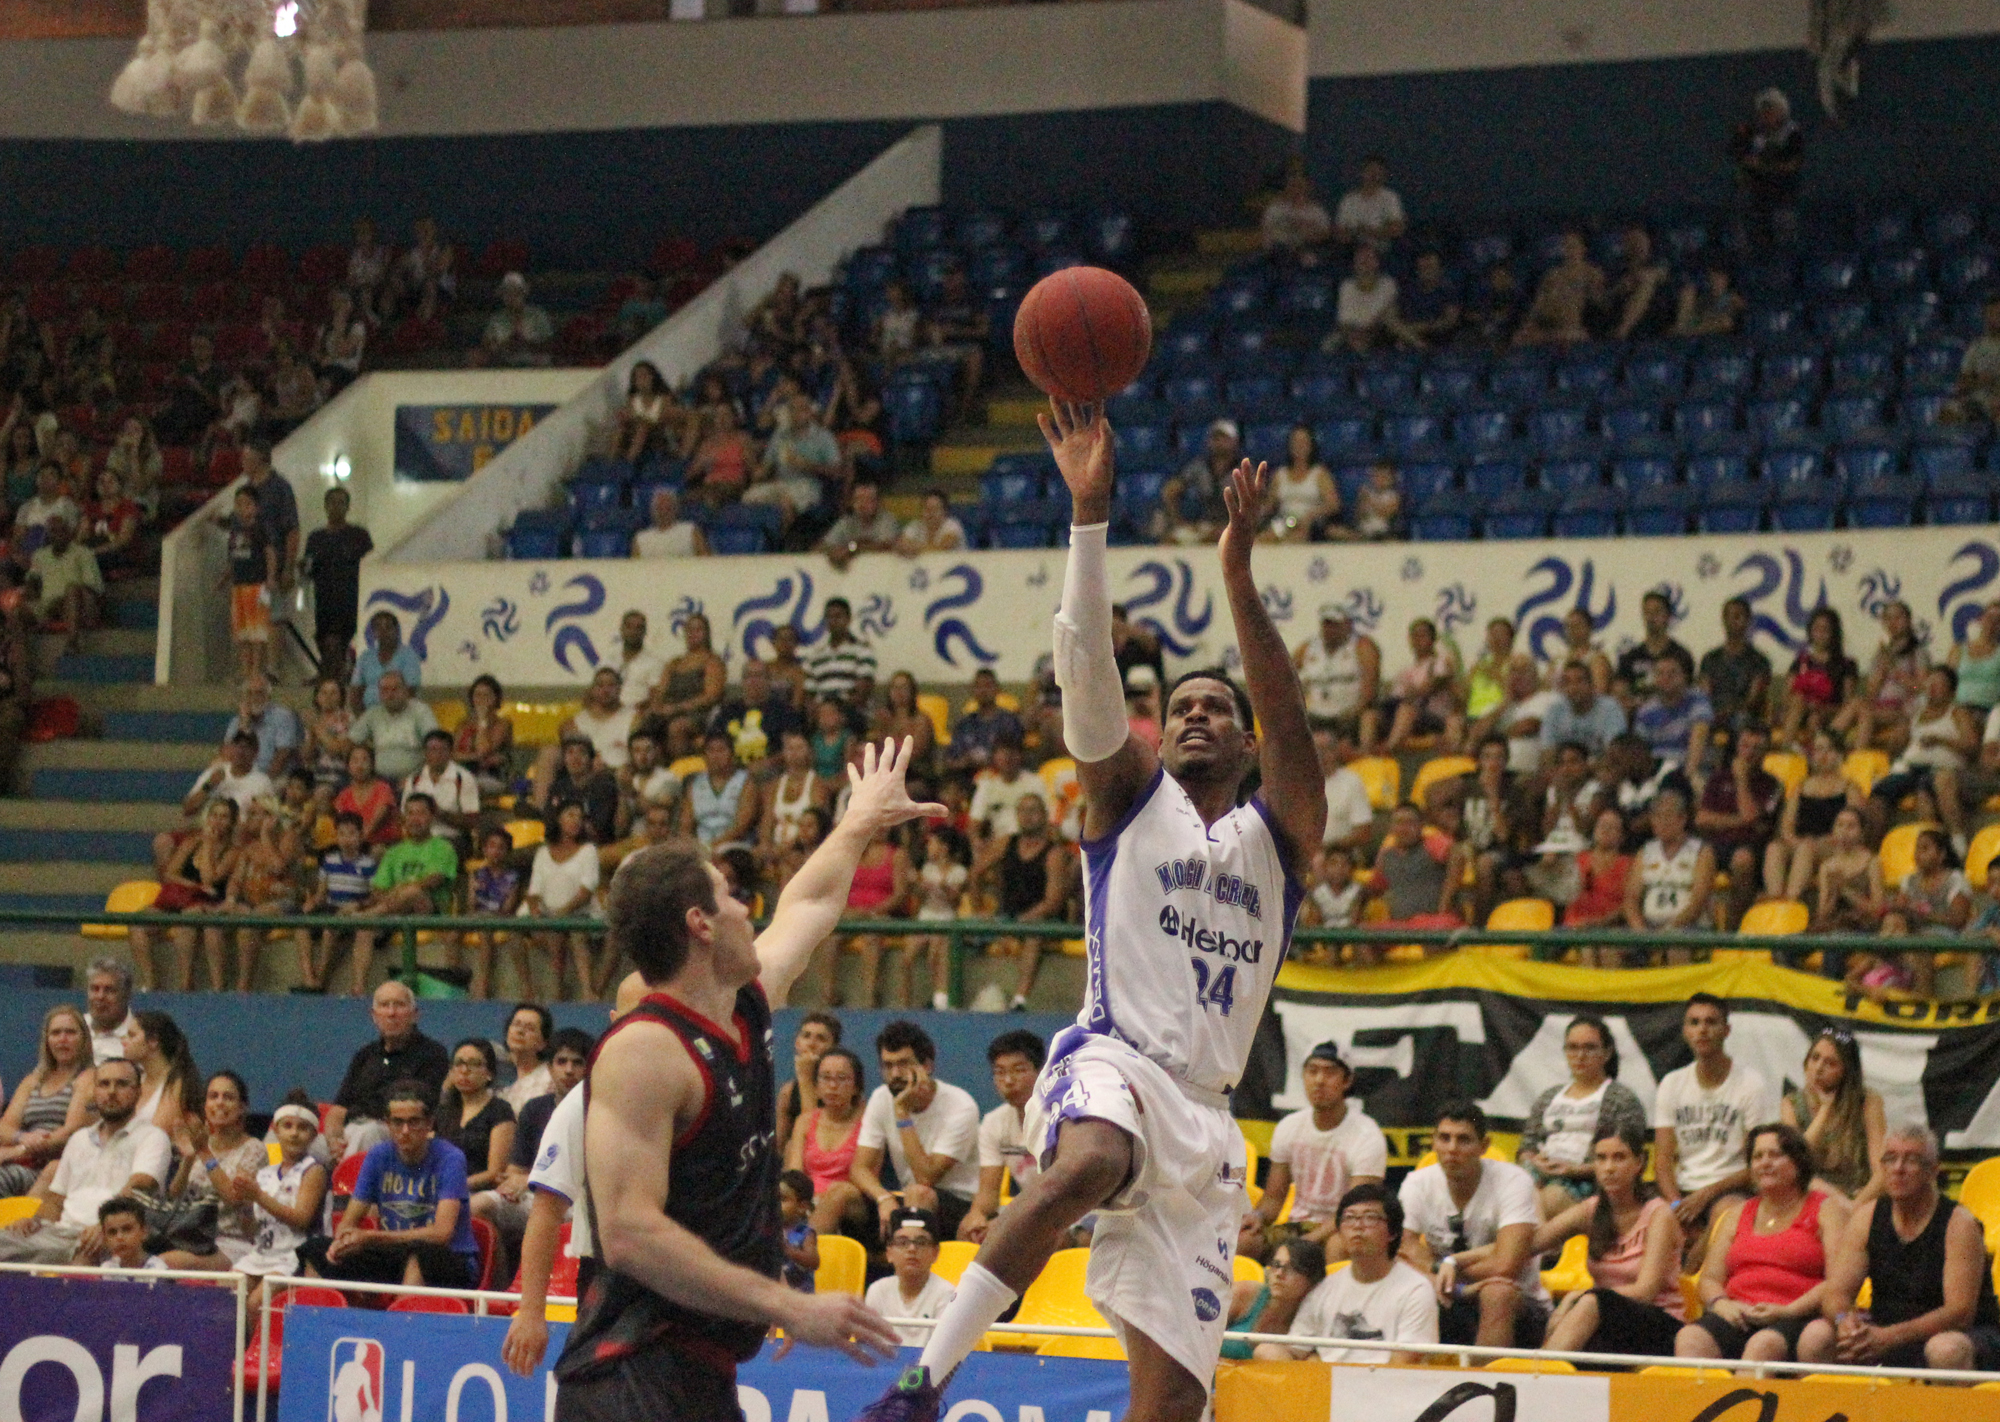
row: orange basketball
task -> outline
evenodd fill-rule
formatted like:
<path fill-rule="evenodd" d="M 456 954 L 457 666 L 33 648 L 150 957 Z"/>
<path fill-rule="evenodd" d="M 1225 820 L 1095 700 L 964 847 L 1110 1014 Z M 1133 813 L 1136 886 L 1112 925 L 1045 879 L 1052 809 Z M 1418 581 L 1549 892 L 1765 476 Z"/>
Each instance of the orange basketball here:
<path fill-rule="evenodd" d="M 1036 386 L 1061 402 L 1096 403 L 1132 384 L 1147 363 L 1151 341 L 1151 318 L 1142 296 L 1118 274 L 1099 268 L 1078 266 L 1059 270 L 1042 279 L 1026 294 L 1014 322 L 1014 347 L 1021 369 Z"/>

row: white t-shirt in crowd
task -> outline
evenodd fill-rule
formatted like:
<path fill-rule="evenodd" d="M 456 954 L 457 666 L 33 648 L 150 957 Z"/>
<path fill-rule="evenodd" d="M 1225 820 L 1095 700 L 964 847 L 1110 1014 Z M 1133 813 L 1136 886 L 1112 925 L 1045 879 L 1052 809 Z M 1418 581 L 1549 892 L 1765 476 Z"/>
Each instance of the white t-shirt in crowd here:
<path fill-rule="evenodd" d="M 546 1124 L 536 1159 L 529 1175 L 529 1188 L 555 1195 L 574 1207 L 581 1199 L 584 1186 L 584 1134 L 586 1093 L 581 1089 L 573 1089 L 558 1101 Z M 565 1252 L 572 1258 L 582 1258 L 589 1251 L 592 1240 L 588 1210 L 570 1209 L 571 1238 Z"/>
<path fill-rule="evenodd" d="M 974 1099 L 965 1089 L 937 1080 L 932 1104 L 912 1117 L 918 1141 L 928 1154 L 949 1156 L 955 1163 L 933 1186 L 941 1193 L 950 1193 L 969 1201 L 976 1195 L 978 1180 L 978 1136 L 981 1117 Z M 864 1112 L 857 1146 L 884 1150 L 900 1182 L 907 1185 L 913 1180 L 897 1123 L 893 1095 L 885 1083 L 872 1091 Z"/>
<path fill-rule="evenodd" d="M 276 787 L 267 773 L 254 768 L 242 776 L 235 775 L 226 761 L 219 760 L 201 773 L 191 789 L 200 789 L 215 770 L 219 769 L 223 772 L 220 780 L 208 793 L 209 798 L 220 796 L 228 799 L 234 803 L 240 815 L 246 813 L 256 799 L 276 796 Z"/>
<path fill-rule="evenodd" d="M 528 1102 L 538 1096 L 548 1094 L 553 1090 L 548 1063 L 542 1062 L 526 1074 L 517 1076 L 516 1080 L 504 1088 L 496 1089 L 496 1093 L 514 1109 L 517 1115 Z"/>
<path fill-rule="evenodd" d="M 1539 728 L 1549 709 L 1560 697 L 1560 692 L 1545 689 L 1529 696 L 1510 711 L 1504 711 L 1498 724 L 1500 733 L 1507 736 L 1509 747 L 1509 769 L 1518 774 L 1532 774 L 1539 768 L 1541 752 Z M 1530 719 L 1536 724 L 1534 731 L 1516 735 L 1511 728 Z"/>
<path fill-rule="evenodd" d="M 1675 1179 L 1682 1193 L 1704 1188 L 1743 1169 L 1748 1129 L 1779 1119 L 1778 1099 L 1758 1072 L 1740 1062 L 1733 1062 L 1729 1077 L 1713 1091 L 1700 1085 L 1695 1062 L 1665 1075 L 1656 1090 L 1652 1126 L 1673 1128 L 1676 1139 Z"/>
<path fill-rule="evenodd" d="M 1020 800 L 1032 794 L 1041 799 L 1048 808 L 1051 797 L 1048 786 L 1035 771 L 1021 770 L 1012 781 L 1003 781 L 997 773 L 982 775 L 977 779 L 968 812 L 970 821 L 976 825 L 990 822 L 991 834 L 1004 840 L 1018 833 L 1016 808 Z"/>
<path fill-rule="evenodd" d="M 1462 1211 L 1455 1205 L 1442 1166 L 1434 1164 L 1411 1172 L 1400 1187 L 1399 1197 L 1404 1209 L 1406 1230 L 1424 1235 L 1436 1260 L 1464 1249 L 1475 1249 L 1493 1243 L 1502 1228 L 1520 1223 L 1535 1229 L 1542 1222 L 1537 1193 L 1529 1172 L 1517 1165 L 1482 1159 L 1480 1183 Z M 1531 1253 L 1522 1267 L 1516 1283 L 1524 1297 L 1545 1301 L 1549 1296 L 1541 1281 L 1539 1258 Z M 1450 1223 L 1454 1216 L 1461 1220 L 1458 1230 Z"/>
<path fill-rule="evenodd" d="M 695 539 L 696 525 L 678 521 L 667 529 L 648 527 L 635 533 L 632 540 L 633 556 L 639 558 L 690 557 L 698 555 Z"/>
<path fill-rule="evenodd" d="M 125 1035 L 134 1020 L 134 1014 L 128 1010 L 124 1019 L 115 1027 L 107 1032 L 98 1030 L 93 1020 L 86 1018 L 91 1034 L 94 1063 L 101 1063 L 110 1059 L 123 1059 Z"/>
<path fill-rule="evenodd" d="M 1989 713 L 1984 725 L 1982 743 L 2000 743 L 2000 706 L 1996 706 Z"/>
<path fill-rule="evenodd" d="M 1599 1117 L 1610 1079 L 1606 1078 L 1592 1093 L 1582 1098 L 1571 1097 L 1566 1090 L 1557 1092 L 1542 1112 L 1545 1134 L 1541 1148 L 1541 1154 L 1552 1160 L 1571 1165 L 1582 1165 L 1590 1159 Z"/>
<path fill-rule="evenodd" d="M 1288 1165 L 1296 1193 L 1290 1219 L 1317 1224 L 1332 1219 L 1341 1196 L 1355 1183 L 1356 1177 L 1371 1177 L 1380 1182 L 1386 1172 L 1387 1142 L 1380 1126 L 1351 1101 L 1340 1123 L 1327 1131 L 1316 1128 L 1311 1107 L 1284 1116 L 1273 1132 L 1270 1151 L 1271 1163 Z"/>
<path fill-rule="evenodd" d="M 105 1138 L 102 1123 L 79 1130 L 69 1137 L 48 1190 L 64 1200 L 60 1224 L 80 1229 L 97 1225 L 99 1206 L 125 1191 L 133 1175 L 149 1176 L 156 1189 L 168 1183 L 172 1172 L 172 1145 L 167 1135 L 145 1117 L 137 1116 Z"/>
<path fill-rule="evenodd" d="M 1348 838 L 1361 829 L 1374 827 L 1374 811 L 1368 797 L 1366 786 L 1359 775 L 1346 766 L 1340 766 L 1324 779 L 1328 813 L 1322 843 L 1330 845 Z"/>
<path fill-rule="evenodd" d="M 903 1298 L 899 1279 L 893 1274 L 877 1280 L 869 1286 L 864 1297 L 864 1304 L 884 1317 L 934 1319 L 939 1317 L 955 1296 L 955 1289 L 945 1280 L 933 1272 L 928 1277 L 923 1289 L 913 1302 Z M 896 1329 L 902 1343 L 907 1346 L 923 1347 L 928 1341 L 931 1329 L 903 1326 Z"/>
<path fill-rule="evenodd" d="M 1301 1303 L 1289 1332 L 1300 1337 L 1326 1337 L 1420 1343 L 1439 1342 L 1439 1311 L 1435 1291 L 1423 1272 L 1396 1258 L 1385 1276 L 1369 1284 L 1356 1281 L 1351 1267 L 1328 1274 Z M 1391 1354 L 1372 1350 L 1323 1347 L 1318 1350 L 1320 1360 L 1333 1363 L 1387 1364 Z"/>
<path fill-rule="evenodd" d="M 1355 189 L 1343 195 L 1336 207 L 1335 222 L 1338 228 L 1370 235 L 1390 223 L 1405 222 L 1404 209 L 1399 196 L 1394 190 L 1384 187 L 1371 194 Z"/>
<path fill-rule="evenodd" d="M 1337 321 L 1341 327 L 1369 327 L 1375 325 L 1394 309 L 1399 294 L 1396 280 L 1385 273 L 1379 276 L 1373 286 L 1364 290 L 1355 278 L 1349 277 L 1341 281 L 1337 302 Z"/>
<path fill-rule="evenodd" d="M 584 844 L 566 861 L 558 863 L 545 845 L 538 848 L 533 863 L 527 895 L 539 898 L 544 906 L 552 910 L 567 910 L 580 891 L 587 889 L 594 895 L 600 885 L 600 864 L 596 845 Z M 593 904 L 587 902 L 572 912 L 589 913 Z M 526 915 L 529 910 L 524 898 L 521 912 Z"/>
<path fill-rule="evenodd" d="M 1003 1101 L 982 1118 L 978 1132 L 978 1163 L 981 1169 L 1004 1167 L 1012 1177 L 1014 1192 L 1018 1192 L 1039 1173 L 1036 1153 L 1024 1136 L 1024 1111 Z"/>

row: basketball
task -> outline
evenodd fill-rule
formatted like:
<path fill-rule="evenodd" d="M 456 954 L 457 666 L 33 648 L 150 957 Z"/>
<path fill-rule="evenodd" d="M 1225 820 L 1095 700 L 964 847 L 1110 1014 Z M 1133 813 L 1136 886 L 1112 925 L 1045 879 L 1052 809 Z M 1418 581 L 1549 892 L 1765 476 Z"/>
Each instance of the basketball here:
<path fill-rule="evenodd" d="M 1151 348 L 1151 321 L 1145 302 L 1132 285 L 1115 273 L 1101 268 L 1079 266 L 1059 270 L 1042 279 L 1027 293 L 1014 322 L 1014 347 L 1021 369 L 1037 387 L 1061 402 L 1096 403 L 1129 386 L 1144 368 Z"/>

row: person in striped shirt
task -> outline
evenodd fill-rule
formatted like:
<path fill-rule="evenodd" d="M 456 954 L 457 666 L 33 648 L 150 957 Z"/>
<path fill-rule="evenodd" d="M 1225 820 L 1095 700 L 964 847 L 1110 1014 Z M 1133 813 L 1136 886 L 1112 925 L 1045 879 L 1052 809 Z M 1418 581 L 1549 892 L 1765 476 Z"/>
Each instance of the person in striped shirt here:
<path fill-rule="evenodd" d="M 358 815 L 348 811 L 335 817 L 336 843 L 321 856 L 317 883 L 301 908 L 302 913 L 358 914 L 370 895 L 378 858 L 363 840 L 363 822 Z M 324 989 L 324 974 L 337 945 L 337 930 L 314 931 L 302 928 L 295 933 L 303 988 L 316 991 Z"/>

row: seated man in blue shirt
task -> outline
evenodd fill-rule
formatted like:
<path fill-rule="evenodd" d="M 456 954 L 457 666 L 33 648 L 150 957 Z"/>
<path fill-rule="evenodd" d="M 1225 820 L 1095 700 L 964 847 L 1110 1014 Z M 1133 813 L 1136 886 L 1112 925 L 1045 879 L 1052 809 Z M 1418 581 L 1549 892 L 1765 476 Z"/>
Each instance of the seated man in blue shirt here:
<path fill-rule="evenodd" d="M 1561 696 L 1546 710 L 1539 734 L 1544 765 L 1549 765 L 1556 749 L 1568 741 L 1581 745 L 1592 762 L 1601 757 L 1611 740 L 1627 729 L 1625 711 L 1614 698 L 1596 692 L 1589 667 L 1584 662 L 1573 660 L 1564 665 L 1557 685 Z"/>
<path fill-rule="evenodd" d="M 990 765 L 995 747 L 1004 739 L 1018 743 L 1024 738 L 1024 727 L 1016 714 L 998 705 L 999 682 L 991 669 L 982 668 L 974 674 L 971 688 L 974 707 L 960 718 L 952 728 L 950 744 L 945 753 L 946 768 L 962 771 L 977 771 Z"/>
<path fill-rule="evenodd" d="M 1704 768 L 1716 714 L 1706 694 L 1692 687 L 1690 658 L 1675 648 L 1653 661 L 1651 668 L 1653 691 L 1634 710 L 1631 729 L 1646 742 L 1649 750 L 1662 764 L 1679 765 L 1694 782 L 1705 779 Z"/>
<path fill-rule="evenodd" d="M 334 1280 L 467 1289 L 480 1284 L 480 1255 L 471 1228 L 466 1157 L 457 1146 L 435 1137 L 432 1104 L 436 1093 L 413 1079 L 392 1085 L 387 1094 L 387 1123 L 390 1139 L 371 1148 L 365 1157 L 352 1195 L 333 1238 L 315 1236 L 298 1250 L 303 1273 Z M 364 1228 L 363 1221 L 372 1215 L 376 1227 Z"/>
<path fill-rule="evenodd" d="M 382 676 L 393 671 L 401 674 L 412 695 L 420 690 L 423 664 L 413 649 L 403 643 L 400 623 L 394 612 L 379 608 L 368 620 L 368 644 L 356 654 L 350 694 L 352 708 L 358 712 L 374 706 L 381 700 L 379 686 Z"/>

